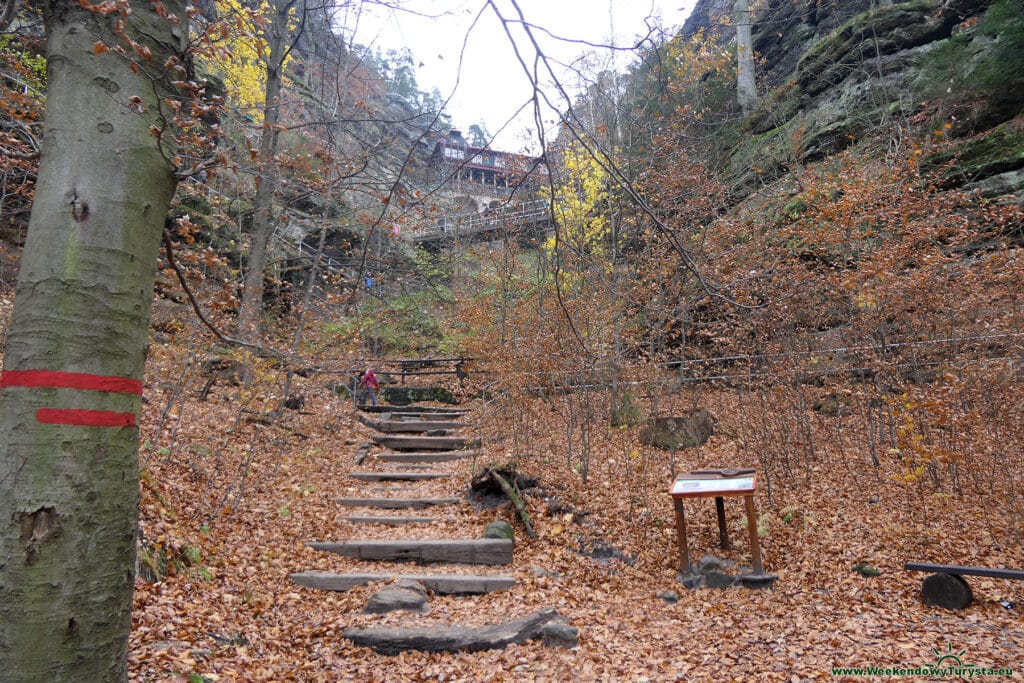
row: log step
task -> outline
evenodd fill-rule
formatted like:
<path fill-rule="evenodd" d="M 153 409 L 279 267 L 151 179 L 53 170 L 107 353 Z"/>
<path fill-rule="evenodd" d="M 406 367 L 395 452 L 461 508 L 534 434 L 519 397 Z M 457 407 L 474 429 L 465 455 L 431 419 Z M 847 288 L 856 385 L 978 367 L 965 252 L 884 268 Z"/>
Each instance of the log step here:
<path fill-rule="evenodd" d="M 357 645 L 369 647 L 382 654 L 392 655 L 409 650 L 436 652 L 477 651 L 501 648 L 514 643 L 522 643 L 541 636 L 545 625 L 560 617 L 555 609 L 548 608 L 521 619 L 479 627 L 435 627 L 396 628 L 392 627 L 345 628 L 342 635 Z"/>
<path fill-rule="evenodd" d="M 349 472 L 347 476 L 364 481 L 414 481 L 440 479 L 452 476 L 450 472 L 393 472 Z"/>
<path fill-rule="evenodd" d="M 512 563 L 513 541 L 506 539 L 485 539 L 406 540 L 362 540 L 346 542 L 310 542 L 306 544 L 317 550 L 331 552 L 358 559 L 376 561 L 412 561 L 423 563 L 483 564 L 492 565 Z"/>
<path fill-rule="evenodd" d="M 384 436 L 376 435 L 371 437 L 374 442 L 392 450 L 420 451 L 429 450 L 451 451 L 472 448 L 479 445 L 479 440 L 469 439 L 460 437 L 436 436 Z"/>
<path fill-rule="evenodd" d="M 394 420 L 390 414 L 382 414 L 382 419 L 374 420 L 361 415 L 356 415 L 360 422 L 369 427 L 383 433 L 421 433 L 430 431 L 443 430 L 450 431 L 472 426 L 472 423 L 448 419 L 443 419 L 449 416 L 434 416 L 412 415 L 397 416 Z"/>
<path fill-rule="evenodd" d="M 380 405 L 376 406 L 360 406 L 359 410 L 363 412 L 372 413 L 390 413 L 396 415 L 418 415 L 422 414 L 431 415 L 461 415 L 470 411 L 465 408 L 456 408 L 413 406 L 404 406 L 404 407 L 385 405 Z"/>
<path fill-rule="evenodd" d="M 420 509 L 430 506 L 455 504 L 459 502 L 459 498 L 339 498 L 338 501 L 341 505 L 353 507 L 373 507 L 385 509 Z"/>
<path fill-rule="evenodd" d="M 477 457 L 480 453 L 477 451 L 450 451 L 446 452 L 419 452 L 397 453 L 382 453 L 375 456 L 382 461 L 392 463 L 436 463 L 452 461 Z"/>
<path fill-rule="evenodd" d="M 295 583 L 311 588 L 335 591 L 346 591 L 352 588 L 373 582 L 392 580 L 415 580 L 423 584 L 425 588 L 435 593 L 446 594 L 483 594 L 511 588 L 515 583 L 514 577 L 507 575 L 468 575 L 446 574 L 437 575 L 377 574 L 370 573 L 362 574 L 340 574 L 317 571 L 308 571 L 288 575 Z"/>
<path fill-rule="evenodd" d="M 390 525 L 421 524 L 437 522 L 441 519 L 437 517 L 408 517 L 386 516 L 347 516 L 342 518 L 345 521 L 360 524 L 381 524 Z"/>

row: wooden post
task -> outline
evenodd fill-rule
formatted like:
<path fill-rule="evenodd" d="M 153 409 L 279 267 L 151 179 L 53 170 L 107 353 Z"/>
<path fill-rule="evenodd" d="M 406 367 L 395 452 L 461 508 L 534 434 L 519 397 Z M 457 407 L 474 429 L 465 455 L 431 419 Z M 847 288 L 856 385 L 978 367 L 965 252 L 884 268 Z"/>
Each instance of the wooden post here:
<path fill-rule="evenodd" d="M 744 495 L 745 503 L 753 566 L 753 570 L 756 575 L 763 575 L 764 572 L 761 558 L 753 495 Z"/>
<path fill-rule="evenodd" d="M 690 565 L 687 544 L 685 514 L 681 498 L 674 498 L 673 501 L 675 512 L 677 536 L 677 540 L 679 551 L 679 571 L 689 574 L 690 570 Z"/>
<path fill-rule="evenodd" d="M 728 537 L 728 532 L 726 524 L 724 501 L 724 497 L 716 496 L 715 501 L 720 537 L 720 545 L 722 549 L 728 550 L 732 548 L 731 544 Z"/>

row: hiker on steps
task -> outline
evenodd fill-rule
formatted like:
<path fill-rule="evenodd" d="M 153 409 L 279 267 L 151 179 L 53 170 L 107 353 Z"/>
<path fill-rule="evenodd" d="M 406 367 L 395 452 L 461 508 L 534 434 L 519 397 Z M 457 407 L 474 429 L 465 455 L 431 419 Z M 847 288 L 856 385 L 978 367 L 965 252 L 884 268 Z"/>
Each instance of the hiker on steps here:
<path fill-rule="evenodd" d="M 371 368 L 367 368 L 361 379 L 359 384 L 364 390 L 360 405 L 365 405 L 367 396 L 368 396 L 372 406 L 377 406 L 376 393 L 379 388 L 379 382 L 375 374 Z"/>

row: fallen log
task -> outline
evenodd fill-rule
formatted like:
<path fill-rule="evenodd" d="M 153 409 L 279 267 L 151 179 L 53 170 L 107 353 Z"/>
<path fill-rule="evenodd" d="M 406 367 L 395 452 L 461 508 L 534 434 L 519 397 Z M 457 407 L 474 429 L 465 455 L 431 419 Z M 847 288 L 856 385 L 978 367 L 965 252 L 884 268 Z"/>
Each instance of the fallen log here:
<path fill-rule="evenodd" d="M 488 468 L 488 473 L 498 484 L 511 501 L 518 516 L 523 525 L 525 531 L 530 538 L 537 538 L 532 526 L 530 516 L 526 508 L 525 502 L 509 481 L 493 468 Z"/>
<path fill-rule="evenodd" d="M 547 608 L 521 619 L 479 627 L 456 626 L 447 628 L 432 627 L 400 628 L 375 627 L 369 628 L 345 628 L 342 635 L 357 645 L 371 648 L 381 654 L 391 655 L 410 650 L 437 652 L 477 651 L 503 648 L 511 644 L 517 644 L 541 637 L 545 624 L 560 617 L 555 609 Z"/>

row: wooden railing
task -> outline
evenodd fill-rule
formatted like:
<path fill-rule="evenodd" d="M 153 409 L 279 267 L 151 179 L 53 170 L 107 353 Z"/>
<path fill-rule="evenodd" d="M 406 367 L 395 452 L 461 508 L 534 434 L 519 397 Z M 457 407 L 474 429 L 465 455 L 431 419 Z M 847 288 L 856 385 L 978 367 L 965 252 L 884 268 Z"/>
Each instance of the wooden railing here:
<path fill-rule="evenodd" d="M 422 242 L 450 238 L 465 237 L 511 225 L 540 223 L 546 221 L 551 217 L 548 203 L 544 200 L 535 200 L 489 210 L 483 213 L 473 213 L 439 218 L 435 224 L 422 227 L 413 233 L 413 241 Z"/>

